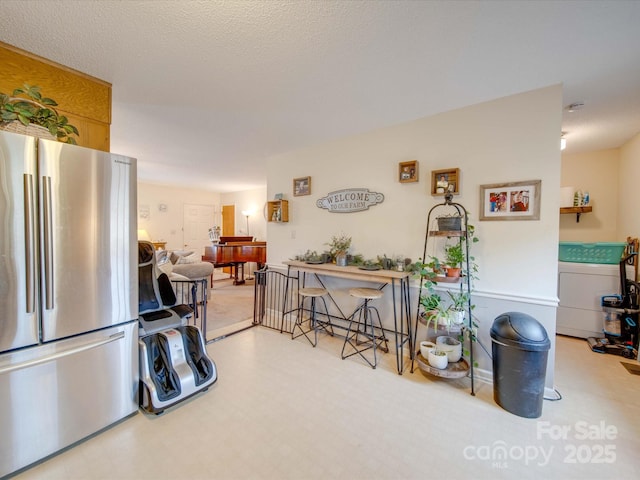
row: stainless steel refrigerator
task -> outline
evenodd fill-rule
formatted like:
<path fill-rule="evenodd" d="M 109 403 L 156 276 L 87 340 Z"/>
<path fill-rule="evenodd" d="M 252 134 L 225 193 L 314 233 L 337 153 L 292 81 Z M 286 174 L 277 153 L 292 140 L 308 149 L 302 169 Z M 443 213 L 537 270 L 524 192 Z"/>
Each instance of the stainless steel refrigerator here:
<path fill-rule="evenodd" d="M 138 279 L 136 225 L 136 159 L 12 133 L 0 132 L 0 477 L 18 470 L 82 439 L 137 411 L 138 366 L 137 341 Z"/>

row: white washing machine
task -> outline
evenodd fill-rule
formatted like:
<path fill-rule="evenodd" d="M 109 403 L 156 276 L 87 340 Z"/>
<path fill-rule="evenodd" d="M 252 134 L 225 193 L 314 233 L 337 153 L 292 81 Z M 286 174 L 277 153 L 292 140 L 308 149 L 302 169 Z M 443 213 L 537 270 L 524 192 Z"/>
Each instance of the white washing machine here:
<path fill-rule="evenodd" d="M 602 337 L 603 319 L 601 297 L 607 295 L 620 294 L 620 265 L 558 262 L 558 288 L 559 306 L 557 310 L 557 323 L 556 332 L 560 334 L 583 338 L 594 337 Z M 633 278 L 634 272 L 633 267 L 627 266 L 627 278 Z"/>

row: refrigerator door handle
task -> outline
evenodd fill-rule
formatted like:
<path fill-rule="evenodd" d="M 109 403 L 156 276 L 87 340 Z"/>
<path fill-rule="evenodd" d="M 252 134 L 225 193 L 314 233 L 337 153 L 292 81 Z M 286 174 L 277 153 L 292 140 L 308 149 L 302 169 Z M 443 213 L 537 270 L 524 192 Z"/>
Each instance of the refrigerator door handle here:
<path fill-rule="evenodd" d="M 25 277 L 26 283 L 26 312 L 30 314 L 35 311 L 35 307 L 36 277 L 35 273 L 36 269 L 35 260 L 35 233 L 34 229 L 35 213 L 33 174 L 24 174 L 23 181 L 24 202 L 25 244 L 25 269 L 26 273 Z"/>
<path fill-rule="evenodd" d="M 53 283 L 53 260 L 52 221 L 53 217 L 52 208 L 51 177 L 43 176 L 43 232 L 44 244 L 43 248 L 44 254 L 44 263 L 45 307 L 48 311 L 54 308 L 53 297 L 54 299 L 53 291 L 54 287 Z"/>
<path fill-rule="evenodd" d="M 65 350 L 60 351 L 50 355 L 14 364 L 9 365 L 5 367 L 0 367 L 0 375 L 35 366 L 50 362 L 85 351 L 96 348 L 109 343 L 123 339 L 125 336 L 125 331 L 120 331 L 109 336 L 98 340 L 89 342 L 74 346 Z"/>

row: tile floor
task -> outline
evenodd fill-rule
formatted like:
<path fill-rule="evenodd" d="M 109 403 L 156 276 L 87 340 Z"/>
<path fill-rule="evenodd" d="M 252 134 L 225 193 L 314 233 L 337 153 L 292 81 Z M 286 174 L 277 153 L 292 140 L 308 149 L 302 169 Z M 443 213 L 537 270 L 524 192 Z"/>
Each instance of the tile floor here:
<path fill-rule="evenodd" d="M 475 398 L 469 394 L 468 379 L 448 380 L 429 378 L 420 372 L 397 375 L 393 354 L 386 354 L 375 371 L 356 358 L 340 360 L 341 339 L 323 336 L 314 350 L 303 337 L 293 341 L 288 336 L 262 327 L 255 327 L 207 346 L 220 371 L 217 383 L 209 390 L 158 416 L 140 413 L 17 476 L 21 479 L 418 479 L 430 478 L 473 479 L 579 479 L 638 478 L 640 442 L 640 376 L 630 374 L 620 363 L 621 357 L 591 353 L 584 341 L 562 337 L 558 339 L 556 386 L 564 398 L 556 402 L 545 401 L 540 419 L 525 419 L 506 412 L 493 402 L 491 385 L 479 384 Z"/>

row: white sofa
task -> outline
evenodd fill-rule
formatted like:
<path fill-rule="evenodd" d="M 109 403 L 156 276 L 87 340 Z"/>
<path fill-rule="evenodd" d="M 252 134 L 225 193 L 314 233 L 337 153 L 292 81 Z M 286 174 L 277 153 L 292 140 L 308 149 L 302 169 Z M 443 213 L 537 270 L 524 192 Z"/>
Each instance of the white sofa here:
<path fill-rule="evenodd" d="M 201 256 L 191 251 L 169 251 L 163 250 L 156 253 L 158 268 L 163 272 L 167 274 L 172 281 L 181 280 L 188 280 L 193 281 L 206 279 L 210 284 L 210 278 L 213 272 L 214 267 L 211 263 L 201 261 Z"/>

